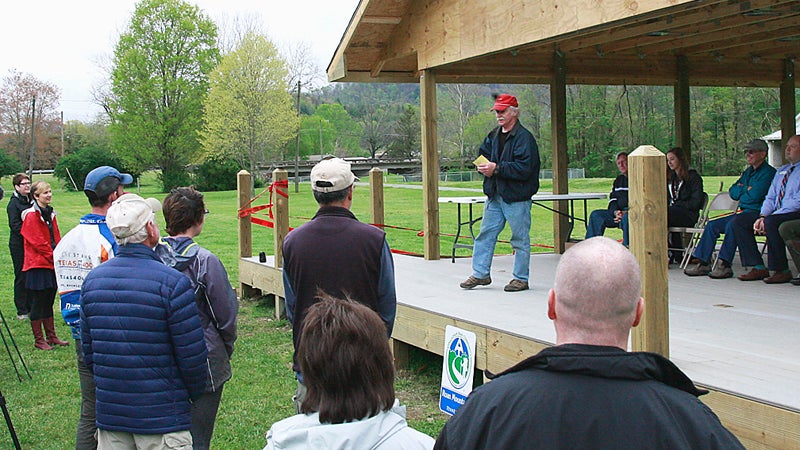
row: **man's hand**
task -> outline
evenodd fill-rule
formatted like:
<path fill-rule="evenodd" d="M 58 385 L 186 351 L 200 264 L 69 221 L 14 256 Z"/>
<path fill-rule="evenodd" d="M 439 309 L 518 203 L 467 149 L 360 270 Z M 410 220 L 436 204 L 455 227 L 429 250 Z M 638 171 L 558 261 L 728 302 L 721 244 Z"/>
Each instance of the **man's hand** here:
<path fill-rule="evenodd" d="M 764 217 L 759 217 L 754 223 L 753 228 L 754 232 L 759 235 L 765 235 Z"/>
<path fill-rule="evenodd" d="M 477 171 L 487 177 L 491 177 L 494 175 L 496 168 L 497 164 L 493 162 L 487 162 L 489 163 L 477 165 Z"/>
<path fill-rule="evenodd" d="M 623 217 L 626 213 L 626 211 L 621 210 L 617 210 L 615 211 L 614 222 L 616 223 L 620 223 Z"/>

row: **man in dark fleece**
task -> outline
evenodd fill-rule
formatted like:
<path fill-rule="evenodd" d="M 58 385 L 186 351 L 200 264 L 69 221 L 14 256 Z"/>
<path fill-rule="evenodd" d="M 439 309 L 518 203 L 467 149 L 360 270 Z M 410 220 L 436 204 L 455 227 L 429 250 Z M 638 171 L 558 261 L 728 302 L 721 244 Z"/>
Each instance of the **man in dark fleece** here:
<path fill-rule="evenodd" d="M 497 376 L 495 380 L 476 389 L 443 428 L 434 447 L 439 449 L 606 448 L 659 448 L 740 449 L 744 447 L 720 422 L 716 415 L 696 397 L 706 392 L 696 388 L 688 377 L 667 359 L 652 353 L 626 351 L 631 327 L 638 325 L 645 304 L 641 296 L 640 268 L 633 256 L 623 245 L 604 237 L 594 237 L 576 245 L 562 255 L 548 300 L 548 316 L 555 324 L 556 346 L 548 348 Z"/>

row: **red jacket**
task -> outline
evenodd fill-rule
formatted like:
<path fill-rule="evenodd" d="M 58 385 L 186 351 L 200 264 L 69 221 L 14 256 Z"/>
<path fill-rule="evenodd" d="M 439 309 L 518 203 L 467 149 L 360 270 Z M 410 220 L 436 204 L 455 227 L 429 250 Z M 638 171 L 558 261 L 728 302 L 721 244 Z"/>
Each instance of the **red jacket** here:
<path fill-rule="evenodd" d="M 54 269 L 53 254 L 53 249 L 54 245 L 51 243 L 50 230 L 48 226 L 42 218 L 40 206 L 34 201 L 31 207 L 25 210 L 21 213 L 22 221 L 21 235 L 23 236 L 24 244 L 24 256 L 23 271 L 27 271 L 35 268 Z M 53 239 L 56 245 L 59 242 L 61 237 L 57 223 L 55 210 L 52 214 Z"/>

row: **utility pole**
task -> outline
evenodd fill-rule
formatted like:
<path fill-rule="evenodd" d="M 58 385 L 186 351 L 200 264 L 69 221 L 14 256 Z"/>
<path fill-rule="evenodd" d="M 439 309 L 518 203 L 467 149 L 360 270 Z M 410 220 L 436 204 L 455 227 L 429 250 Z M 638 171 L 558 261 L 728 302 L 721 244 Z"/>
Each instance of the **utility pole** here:
<path fill-rule="evenodd" d="M 65 152 L 64 139 L 64 114 L 62 110 L 60 114 L 61 142 L 61 157 L 64 157 Z"/>
<path fill-rule="evenodd" d="M 298 128 L 296 138 L 295 168 L 294 179 L 295 193 L 299 193 L 299 151 L 300 125 L 300 121 L 298 120 Z M 298 78 L 297 85 L 297 91 L 296 104 L 298 119 L 300 119 L 300 100 L 301 82 Z"/>
<path fill-rule="evenodd" d="M 34 94 L 32 98 L 31 123 L 31 144 L 29 156 L 29 161 L 28 178 L 32 181 L 32 174 L 34 161 L 35 151 L 35 111 L 36 95 Z"/>

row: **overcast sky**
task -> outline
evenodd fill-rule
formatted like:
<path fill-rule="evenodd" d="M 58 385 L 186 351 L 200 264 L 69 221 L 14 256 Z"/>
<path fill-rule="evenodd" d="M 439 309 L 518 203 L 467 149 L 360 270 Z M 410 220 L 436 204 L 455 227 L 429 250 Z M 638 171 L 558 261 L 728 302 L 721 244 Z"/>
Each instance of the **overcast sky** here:
<path fill-rule="evenodd" d="M 61 89 L 61 106 L 66 120 L 91 120 L 101 110 L 91 102 L 90 88 L 102 77 L 98 61 L 110 58 L 117 38 L 128 22 L 136 4 L 134 0 L 12 0 L 4 2 L 0 19 L 0 77 L 6 77 L 11 69 L 31 74 L 38 79 L 52 83 Z M 269 37 L 281 48 L 288 48 L 299 43 L 306 43 L 314 55 L 321 70 L 325 70 L 358 4 L 358 0 L 187 0 L 198 6 L 216 22 L 238 16 L 254 16 L 260 18 Z"/>

